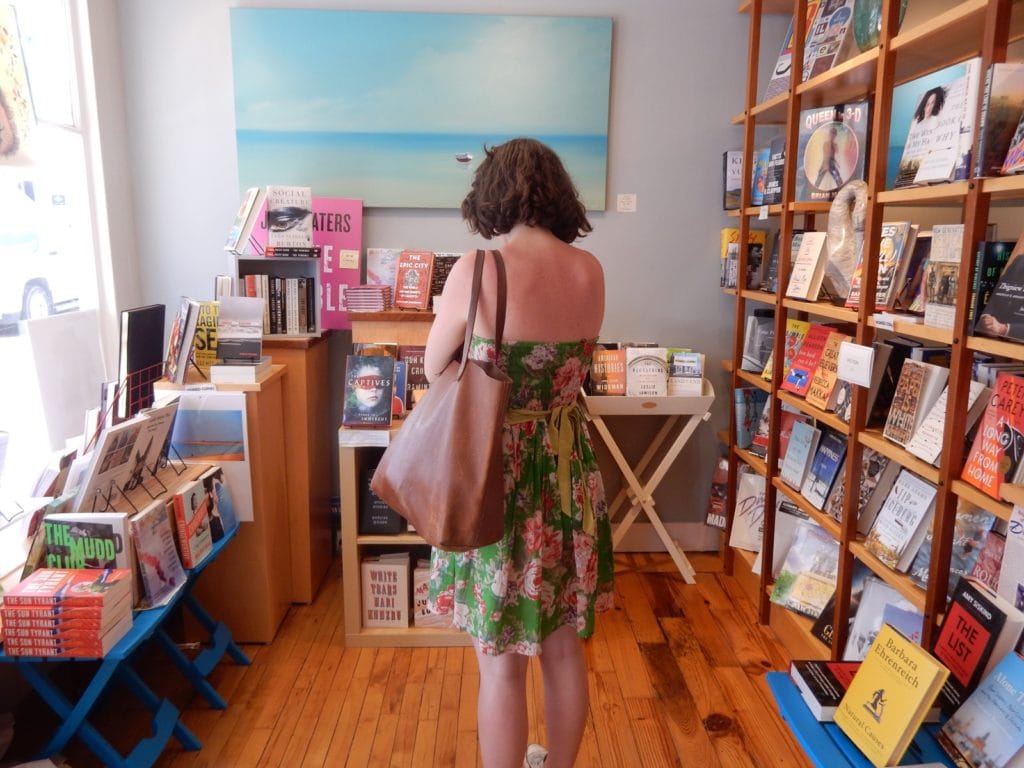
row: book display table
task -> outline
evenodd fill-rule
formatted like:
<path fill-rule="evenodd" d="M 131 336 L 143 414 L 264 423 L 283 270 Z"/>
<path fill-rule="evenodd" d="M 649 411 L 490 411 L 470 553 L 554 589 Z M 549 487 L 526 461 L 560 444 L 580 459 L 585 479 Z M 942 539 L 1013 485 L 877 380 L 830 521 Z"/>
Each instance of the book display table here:
<path fill-rule="evenodd" d="M 769 672 L 765 677 L 775 699 L 779 712 L 811 761 L 820 768 L 873 768 L 871 764 L 835 723 L 817 721 L 802 699 L 799 691 L 786 672 Z M 903 758 L 901 764 L 935 763 L 953 768 L 954 764 L 938 744 L 933 734 L 940 726 L 934 724 L 923 726 L 918 732 Z"/>
<path fill-rule="evenodd" d="M 139 649 L 151 640 L 157 641 L 174 664 L 214 708 L 225 709 L 227 704 L 206 678 L 226 652 L 239 664 L 248 665 L 249 659 L 233 640 L 227 626 L 213 619 L 191 593 L 204 568 L 215 560 L 238 531 L 237 527 L 215 544 L 209 556 L 197 567 L 187 571 L 187 581 L 168 603 L 158 608 L 133 612 L 133 628 L 100 661 L 88 684 L 75 701 L 68 698 L 48 675 L 47 669 L 50 664 L 93 662 L 98 659 L 75 657 L 7 656 L 0 646 L 0 662 L 13 664 L 43 700 L 62 720 L 54 735 L 37 751 L 37 758 L 49 757 L 60 751 L 76 735 L 108 766 L 115 768 L 135 768 L 154 765 L 172 735 L 188 750 L 199 750 L 202 744 L 179 719 L 179 711 L 170 701 L 155 694 L 132 667 L 132 661 Z M 122 756 L 87 719 L 114 680 L 122 682 L 152 714 L 153 733 L 150 737 L 140 740 L 127 756 Z M 179 603 L 208 631 L 208 647 L 193 660 L 185 655 L 164 628 L 165 621 Z M 199 475 L 207 465 L 188 465 L 186 472 Z"/>
<path fill-rule="evenodd" d="M 588 418 L 602 438 L 623 475 L 625 485 L 609 506 L 609 515 L 613 523 L 613 545 L 617 546 L 643 510 L 687 583 L 695 583 L 694 571 L 685 554 L 668 532 L 656 511 L 653 493 L 701 422 L 708 420 L 715 395 L 711 382 L 704 379 L 701 396 L 677 397 L 583 396 L 583 405 Z M 663 424 L 647 449 L 633 467 L 619 446 L 605 420 L 608 416 L 662 417 Z M 615 516 L 627 501 L 629 506 L 618 521 Z"/>

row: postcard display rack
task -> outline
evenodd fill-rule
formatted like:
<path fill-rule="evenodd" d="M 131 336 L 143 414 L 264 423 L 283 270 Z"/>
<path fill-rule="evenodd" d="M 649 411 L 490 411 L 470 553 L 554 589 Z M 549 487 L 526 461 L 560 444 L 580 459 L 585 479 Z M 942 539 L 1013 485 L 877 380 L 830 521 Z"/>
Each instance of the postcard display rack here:
<path fill-rule="evenodd" d="M 200 750 L 202 742 L 179 720 L 179 711 L 170 700 L 158 697 L 133 667 L 131 662 L 142 645 L 155 641 L 195 689 L 215 709 L 226 709 L 227 703 L 207 679 L 226 652 L 237 664 L 248 665 L 250 660 L 236 643 L 226 625 L 212 617 L 193 592 L 203 571 L 217 560 L 236 535 L 236 528 L 215 544 L 210 554 L 201 564 L 187 572 L 187 581 L 168 603 L 158 608 L 134 612 L 132 629 L 95 666 L 87 685 L 71 699 L 50 676 L 54 663 L 98 661 L 92 658 L 7 656 L 0 647 L 0 663 L 13 663 L 41 698 L 58 716 L 59 724 L 52 736 L 36 753 L 39 760 L 60 752 L 73 737 L 78 736 L 105 765 L 115 768 L 136 768 L 155 764 L 172 735 L 186 750 Z M 114 681 L 122 683 L 152 715 L 153 734 L 139 740 L 127 756 L 121 754 L 87 719 Z M 170 500 L 174 488 L 184 480 L 198 478 L 211 465 L 203 464 L 186 465 L 171 461 L 144 485 L 129 492 L 127 497 L 138 510 L 155 498 Z M 192 658 L 184 654 L 178 644 L 165 628 L 165 621 L 180 606 L 203 629 L 204 650 Z"/>
<path fill-rule="evenodd" d="M 1010 0 L 910 0 L 902 26 L 898 26 L 899 1 L 883 0 L 880 44 L 801 83 L 801 67 L 792 67 L 789 90 L 759 103 L 761 16 L 773 13 L 795 18 L 792 61 L 801 61 L 806 30 L 806 0 L 743 0 L 739 11 L 749 16 L 748 68 L 743 111 L 731 121 L 744 127 L 742 196 L 737 216 L 741 243 L 759 217 L 774 219 L 780 240 L 778 275 L 787 276 L 794 255 L 789 246 L 795 228 L 824 231 L 830 203 L 794 202 L 796 164 L 800 109 L 871 99 L 871 130 L 865 175 L 868 191 L 863 253 L 878 253 L 882 221 L 916 216 L 907 208 L 927 209 L 926 216 L 965 225 L 954 326 L 950 331 L 896 321 L 893 332 L 927 343 L 951 346 L 950 393 L 941 459 L 937 468 L 926 464 L 866 427 L 867 391 L 856 386 L 850 424 L 780 390 L 781 366 L 775 365 L 771 382 L 741 369 L 744 320 L 750 309 L 766 306 L 775 310 L 774 360 L 782 360 L 786 317 L 823 322 L 841 321 L 855 326 L 854 342 L 866 346 L 887 334 L 875 324 L 873 302 L 862 301 L 857 311 L 822 302 L 804 302 L 785 297 L 786 281 L 781 278 L 777 294 L 747 289 L 725 289 L 735 297 L 735 334 L 732 361 L 725 361 L 735 387 L 752 386 L 772 393 L 771 434 L 766 461 L 735 445 L 735 412 L 728 433 L 720 436 L 729 446 L 730 466 L 727 509 L 734 507 L 739 464 L 745 464 L 767 479 L 762 549 L 762 561 L 772 563 L 777 493 L 783 493 L 837 540 L 840 552 L 832 656 L 838 659 L 845 645 L 854 561 L 860 562 L 914 604 L 925 616 L 922 644 L 930 648 L 944 611 L 957 500 L 963 498 L 1007 520 L 1013 507 L 976 491 L 958 478 L 965 459 L 964 435 L 972 356 L 975 350 L 1024 361 L 1024 345 L 968 335 L 967 315 L 975 244 L 985 239 L 990 206 L 1020 207 L 1024 199 L 1024 176 L 980 178 L 925 187 L 885 190 L 893 86 L 946 66 L 981 55 L 983 74 L 991 63 L 1007 60 L 1007 47 L 1024 32 L 1024 4 Z M 928 587 L 924 591 L 903 574 L 891 570 L 866 550 L 855 526 L 860 457 L 865 446 L 879 451 L 938 486 Z M 780 400 L 847 436 L 846 489 L 842 523 L 819 511 L 778 478 Z M 771 568 L 752 575 L 753 553 L 725 547 L 725 564 L 744 585 L 763 622 L 771 625 L 796 658 L 828 658 L 829 650 L 810 635 L 811 621 L 770 602 Z M 794 706 L 793 687 L 785 673 L 770 673 L 769 681 L 781 710 L 811 758 L 821 766 L 867 765 L 834 726 L 823 727 Z M 786 144 L 782 204 L 763 207 L 751 205 L 751 170 L 756 128 L 768 126 L 783 132 Z M 877 259 L 865 258 L 861 296 L 875 296 Z M 919 732 L 920 755 L 934 755 L 926 727 Z M 740 249 L 739 275 L 746 275 L 746 249 Z M 918 758 L 945 762 L 940 756 Z M 777 50 L 775 39 L 763 43 Z"/>

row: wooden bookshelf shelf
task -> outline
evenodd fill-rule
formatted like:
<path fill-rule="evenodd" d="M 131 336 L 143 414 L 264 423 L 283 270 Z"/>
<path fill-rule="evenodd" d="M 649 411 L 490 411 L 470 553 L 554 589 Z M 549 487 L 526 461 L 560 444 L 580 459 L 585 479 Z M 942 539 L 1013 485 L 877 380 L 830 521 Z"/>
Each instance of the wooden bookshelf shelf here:
<path fill-rule="evenodd" d="M 826 318 L 830 320 L 851 323 L 857 323 L 857 311 L 842 306 L 838 306 L 831 303 L 822 301 L 816 302 L 811 302 L 790 298 L 783 298 L 782 303 L 784 308 L 806 313 L 813 316 Z"/>
<path fill-rule="evenodd" d="M 954 480 L 952 484 L 952 490 L 958 497 L 992 513 L 1004 520 L 1009 520 L 1012 512 L 1012 506 L 1016 503 L 1024 502 L 1024 487 L 1005 484 L 1000 488 L 1007 501 L 1002 501 L 995 499 L 962 480 Z"/>
<path fill-rule="evenodd" d="M 929 482 L 935 484 L 939 483 L 939 469 L 923 461 L 900 446 L 885 438 L 879 430 L 864 430 L 858 434 L 858 442 L 890 458 Z"/>
<path fill-rule="evenodd" d="M 877 196 L 878 202 L 884 205 L 900 205 L 911 206 L 947 204 L 957 206 L 962 206 L 968 193 L 970 182 L 965 181 L 947 183 L 924 187 L 915 187 L 879 192 Z"/>
<path fill-rule="evenodd" d="M 1005 503 L 995 502 L 1000 505 L 998 510 L 988 510 L 1008 520 L 1011 513 L 1013 505 L 1024 507 L 1024 485 L 1020 485 L 1008 483 L 1003 483 L 1000 488 L 1000 493 L 1005 498 Z M 954 491 L 961 495 L 959 487 L 954 487 Z M 972 486 L 967 487 L 974 490 Z"/>
<path fill-rule="evenodd" d="M 760 457 L 746 449 L 735 447 L 736 455 L 758 474 L 764 478 L 767 474 L 767 467 L 765 461 Z"/>
<path fill-rule="evenodd" d="M 984 192 L 990 195 L 993 201 L 1002 201 L 1009 200 L 1016 203 L 1024 196 L 1024 174 L 1014 176 L 986 178 L 982 180 L 982 188 Z"/>
<path fill-rule="evenodd" d="M 934 344 L 940 344 L 951 345 L 953 340 L 953 334 L 951 330 L 933 327 L 918 323 L 912 323 L 900 321 L 893 321 L 893 333 Z M 879 327 L 877 322 L 873 316 L 868 321 L 869 326 L 875 328 Z"/>
<path fill-rule="evenodd" d="M 806 402 L 804 398 L 795 395 L 790 392 L 780 390 L 777 394 L 781 401 L 793 407 L 842 434 L 849 434 L 849 426 L 834 413 L 824 411 Z"/>
<path fill-rule="evenodd" d="M 872 573 L 892 587 L 915 606 L 920 612 L 925 613 L 925 592 L 905 574 L 895 571 L 879 560 L 867 549 L 862 541 L 850 542 L 849 547 L 854 556 L 870 568 Z"/>
<path fill-rule="evenodd" d="M 801 95 L 803 109 L 840 103 L 864 100 L 873 90 L 879 53 L 878 49 L 874 48 L 864 52 L 806 81 L 797 87 L 797 93 Z"/>
<path fill-rule="evenodd" d="M 770 383 L 762 378 L 760 374 L 748 371 L 741 370 L 736 372 L 737 377 L 741 379 L 747 384 L 766 392 L 770 392 Z"/>
<path fill-rule="evenodd" d="M 778 300 L 776 294 L 758 290 L 741 290 L 741 296 L 745 299 L 773 306 L 777 306 Z"/>
<path fill-rule="evenodd" d="M 754 207 L 750 207 L 744 210 L 744 215 L 754 217 L 759 217 L 763 209 L 767 209 L 767 214 L 770 216 L 779 216 L 783 211 L 781 204 L 773 204 L 773 205 Z"/>
<path fill-rule="evenodd" d="M 841 533 L 839 523 L 831 517 L 815 507 L 796 489 L 792 488 L 779 477 L 774 477 L 772 482 L 776 489 L 783 493 L 805 514 L 812 520 L 827 531 L 838 542 L 841 538 Z"/>
<path fill-rule="evenodd" d="M 750 116 L 756 120 L 759 125 L 780 125 L 784 124 L 787 118 L 787 110 L 789 98 L 787 93 L 782 93 L 777 95 L 770 99 L 751 108 L 750 112 Z"/>
<path fill-rule="evenodd" d="M 1024 360 L 1024 344 L 980 336 L 973 336 L 966 339 L 966 344 L 969 349 L 1015 360 Z"/>

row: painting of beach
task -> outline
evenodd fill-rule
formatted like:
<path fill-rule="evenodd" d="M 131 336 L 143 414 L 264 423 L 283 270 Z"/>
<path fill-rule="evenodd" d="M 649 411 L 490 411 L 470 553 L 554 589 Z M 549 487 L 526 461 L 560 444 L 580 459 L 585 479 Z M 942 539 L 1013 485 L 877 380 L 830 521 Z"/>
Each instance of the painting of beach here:
<path fill-rule="evenodd" d="M 605 210 L 612 22 L 610 18 L 511 16 L 235 8 L 230 10 L 239 188 L 269 184 L 309 185 L 317 196 L 363 199 L 365 207 L 458 208 L 486 147 L 517 136 L 531 136 L 549 145 L 560 155 L 589 210 Z"/>

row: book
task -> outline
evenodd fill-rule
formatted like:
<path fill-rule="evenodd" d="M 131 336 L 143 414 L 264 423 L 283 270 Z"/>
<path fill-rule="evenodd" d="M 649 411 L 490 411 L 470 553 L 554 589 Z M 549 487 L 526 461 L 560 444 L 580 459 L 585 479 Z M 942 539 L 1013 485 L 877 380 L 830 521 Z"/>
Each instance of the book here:
<path fill-rule="evenodd" d="M 928 652 L 906 638 L 889 625 L 883 625 L 842 698 L 834 714 L 834 722 L 877 768 L 898 764 L 934 702 L 936 696 L 948 674 L 948 670 Z"/>
<path fill-rule="evenodd" d="M 429 607 L 430 560 L 426 559 L 419 559 L 413 571 L 413 597 L 412 620 L 413 626 L 424 627 L 447 628 L 452 626 L 452 619 L 450 615 L 433 613 Z"/>
<path fill-rule="evenodd" d="M 849 55 L 853 46 L 854 0 L 827 0 L 819 5 L 813 24 L 807 28 L 802 76 L 802 81 L 806 81 L 830 69 Z"/>
<path fill-rule="evenodd" d="M 143 428 L 136 439 L 136 447 L 133 452 L 128 477 L 123 486 L 125 492 L 141 486 L 152 490 L 157 484 L 147 482 L 155 477 L 161 463 L 166 461 L 174 422 L 177 415 L 179 400 L 178 393 L 162 397 L 152 406 L 138 413 Z"/>
<path fill-rule="evenodd" d="M 703 353 L 688 351 L 670 351 L 669 373 L 668 384 L 668 395 L 676 397 L 700 396 L 703 391 L 704 357 Z"/>
<path fill-rule="evenodd" d="M 937 488 L 908 470 L 902 469 L 868 533 L 864 543 L 865 548 L 890 568 L 903 572 L 909 568 L 920 544 L 924 537 L 933 512 Z"/>
<path fill-rule="evenodd" d="M 262 350 L 264 299 L 238 296 L 240 297 L 224 297 L 220 300 L 217 319 L 217 354 L 214 362 L 225 361 L 259 362 L 262 356 Z"/>
<path fill-rule="evenodd" d="M 904 445 L 908 451 L 929 464 L 937 465 L 941 454 L 944 425 L 946 416 L 948 397 L 948 386 L 946 386 L 915 430 L 909 442 Z M 979 381 L 972 380 L 969 385 L 969 390 L 965 428 L 969 432 L 981 416 L 991 391 Z"/>
<path fill-rule="evenodd" d="M 736 496 L 729 546 L 759 553 L 762 546 L 765 494 L 765 478 L 753 472 L 741 472 L 738 477 Z"/>
<path fill-rule="evenodd" d="M 395 281 L 401 249 L 390 248 L 368 247 L 366 251 L 365 266 L 365 285 L 381 285 L 390 287 L 394 291 L 396 286 Z"/>
<path fill-rule="evenodd" d="M 835 661 L 798 659 L 791 661 L 789 671 L 790 678 L 799 690 L 804 701 L 814 718 L 820 722 L 830 722 L 833 718 L 840 701 L 861 664 L 859 661 Z"/>
<path fill-rule="evenodd" d="M 794 27 L 795 17 L 791 17 L 788 30 L 783 40 L 782 46 L 765 91 L 762 101 L 766 101 L 788 91 L 790 87 L 793 67 Z M 805 30 L 812 30 L 821 0 L 808 0 L 806 8 L 806 15 Z M 805 58 L 809 52 L 805 45 Z"/>
<path fill-rule="evenodd" d="M 720 457 L 716 462 L 712 475 L 708 501 L 705 517 L 705 525 L 720 529 L 724 531 L 726 527 L 726 513 L 725 506 L 727 495 L 729 464 L 725 457 Z"/>
<path fill-rule="evenodd" d="M 196 568 L 212 551 L 213 540 L 209 516 L 210 512 L 210 504 L 203 483 L 199 478 L 183 482 L 174 493 L 172 501 L 177 539 L 183 566 L 187 569 Z"/>
<path fill-rule="evenodd" d="M 322 256 L 316 265 L 316 275 L 306 273 L 306 333 L 317 333 L 321 330 L 347 330 L 351 328 L 347 292 L 360 284 L 362 271 L 363 200 L 358 199 L 314 196 L 313 201 L 313 245 L 322 249 Z"/>
<path fill-rule="evenodd" d="M 811 325 L 809 321 L 792 318 L 787 318 L 783 351 L 782 381 L 785 381 L 797 352 Z M 771 381 L 773 373 L 771 360 L 766 365 L 762 375 L 763 379 Z"/>
<path fill-rule="evenodd" d="M 374 471 L 383 453 L 383 450 L 373 449 L 364 455 L 366 463 L 361 467 L 359 474 L 359 502 L 358 529 L 360 535 L 390 535 L 406 531 L 406 523 L 403 517 L 375 494 L 370 487 Z"/>
<path fill-rule="evenodd" d="M 858 517 L 857 530 L 862 535 L 866 535 L 872 526 L 877 515 L 889 494 L 901 468 L 900 464 L 874 449 L 866 447 L 862 450 L 861 475 L 858 496 L 857 513 Z"/>
<path fill-rule="evenodd" d="M 994 62 L 986 69 L 979 125 L 977 133 L 977 147 L 974 154 L 974 177 L 1000 176 L 1004 161 L 1014 135 L 1017 124 L 1024 111 L 1024 62 Z"/>
<path fill-rule="evenodd" d="M 272 365 L 272 358 L 268 355 L 262 355 L 258 360 L 244 363 L 229 362 L 218 360 L 218 362 L 210 367 L 210 381 L 215 384 L 255 384 L 270 372 Z"/>
<path fill-rule="evenodd" d="M 973 117 L 978 101 L 976 96 L 980 83 L 980 57 L 976 57 L 896 86 L 893 92 L 893 107 L 890 127 L 889 168 L 888 189 L 967 178 L 971 167 L 970 156 L 973 146 Z"/>
<path fill-rule="evenodd" d="M 594 350 L 589 378 L 589 389 L 591 395 L 626 395 L 626 368 L 625 349 L 607 349 L 599 346 Z"/>
<path fill-rule="evenodd" d="M 267 235 L 266 245 L 273 247 L 304 248 L 313 246 L 313 204 L 311 187 L 280 185 L 266 185 Z"/>
<path fill-rule="evenodd" d="M 1009 175 L 1021 173 L 1024 169 L 1024 114 L 1023 112 L 1012 137 L 1001 167 L 999 172 L 1003 175 Z"/>
<path fill-rule="evenodd" d="M 765 174 L 765 184 L 763 200 L 763 205 L 775 205 L 781 203 L 785 160 L 785 147 L 786 141 L 785 136 L 776 136 L 770 140 L 768 147 L 769 150 Z"/>
<path fill-rule="evenodd" d="M 235 530 L 239 523 L 234 501 L 230 491 L 226 474 L 223 467 L 215 465 L 204 472 L 200 478 L 209 503 L 211 528 L 211 535 L 214 541 L 218 541 L 225 535 Z"/>
<path fill-rule="evenodd" d="M 138 442 L 145 428 L 145 418 L 135 418 L 107 428 L 101 432 L 93 450 L 79 460 L 83 463 L 84 469 L 77 481 L 77 487 L 71 512 L 99 512 L 114 508 L 122 497 L 124 488 L 131 478 L 134 470 L 139 463 L 136 459 L 140 450 L 145 447 Z M 69 484 L 75 488 L 69 473 Z"/>
<path fill-rule="evenodd" d="M 996 499 L 1001 499 L 1000 486 L 1012 478 L 1024 451 L 1024 378 L 1005 372 L 998 372 L 994 391 L 988 399 L 960 478 Z"/>
<path fill-rule="evenodd" d="M 841 187 L 852 180 L 862 180 L 864 176 L 869 120 L 869 103 L 864 101 L 801 110 L 799 127 L 796 181 L 794 200 L 800 202 L 831 201 Z"/>
<path fill-rule="evenodd" d="M 934 327 L 952 329 L 955 317 L 955 305 L 961 256 L 963 233 L 963 224 L 935 225 L 932 231 L 932 242 L 930 255 L 925 270 L 924 279 L 925 283 L 924 320 L 925 324 Z"/>
<path fill-rule="evenodd" d="M 880 237 L 876 286 L 875 306 L 877 310 L 893 309 L 898 291 L 902 286 L 902 279 L 908 267 L 916 234 L 916 226 L 907 220 L 895 222 L 883 222 Z M 856 309 L 860 306 L 863 265 L 863 250 L 854 270 L 851 280 L 851 288 L 845 300 L 845 307 Z"/>
<path fill-rule="evenodd" d="M 41 568 L 35 570 L 23 580 L 4 592 L 3 608 L 36 606 L 51 607 L 90 607 L 100 610 L 107 604 L 114 604 L 130 600 L 133 573 L 125 569 L 59 569 Z"/>
<path fill-rule="evenodd" d="M 838 566 L 839 544 L 828 532 L 810 520 L 800 520 L 792 542 L 770 595 L 771 602 L 816 619 L 835 590 Z"/>
<path fill-rule="evenodd" d="M 968 320 L 973 323 L 979 316 L 988 302 L 1001 274 L 1013 251 L 1015 243 L 1011 241 L 982 241 L 978 243 L 973 265 L 971 298 L 968 307 Z"/>
<path fill-rule="evenodd" d="M 409 595 L 410 567 L 409 552 L 364 558 L 361 563 L 362 613 L 362 627 L 367 628 L 381 627 L 390 628 L 406 628 L 409 624 L 410 599 Z"/>
<path fill-rule="evenodd" d="M 45 568 L 76 569 L 88 568 L 109 569 L 116 568 L 130 570 L 135 568 L 128 524 L 129 513 L 119 512 L 104 512 L 100 513 L 56 513 L 45 516 L 42 520 L 45 542 Z"/>
<path fill-rule="evenodd" d="M 846 643 L 841 657 L 845 660 L 863 660 L 882 626 L 886 606 L 891 605 L 907 610 L 917 610 L 914 606 L 894 588 L 870 572 L 863 579 L 860 596 L 851 620 Z"/>
<path fill-rule="evenodd" d="M 780 475 L 783 481 L 792 488 L 799 490 L 802 486 L 807 469 L 814 454 L 822 431 L 806 422 L 798 421 L 793 424 L 791 435 L 784 455 Z"/>
<path fill-rule="evenodd" d="M 835 405 L 838 394 L 836 387 L 838 380 L 838 365 L 840 346 L 843 342 L 851 340 L 851 336 L 842 332 L 833 330 L 829 334 L 825 342 L 818 364 L 810 378 L 805 397 L 808 403 L 823 410 L 830 411 L 835 410 Z"/>
<path fill-rule="evenodd" d="M 771 354 L 774 340 L 774 311 L 769 309 L 759 309 L 754 310 L 747 318 L 741 364 L 741 369 L 747 371 L 761 373 L 765 367 Z"/>
<path fill-rule="evenodd" d="M 755 147 L 752 152 L 751 197 L 750 201 L 752 206 L 760 206 L 766 204 L 764 200 L 768 164 L 770 153 L 770 146 Z"/>
<path fill-rule="evenodd" d="M 239 255 L 252 251 L 247 249 L 253 228 L 257 226 L 259 220 L 258 216 L 265 203 L 266 191 L 264 187 L 251 187 L 246 190 L 235 218 L 224 244 L 224 250 Z"/>
<path fill-rule="evenodd" d="M 770 420 L 772 401 L 770 393 L 766 399 L 763 406 L 748 449 L 752 453 L 764 459 L 767 454 L 768 447 L 770 436 Z M 780 404 L 780 409 L 785 405 L 786 404 Z"/>
<path fill-rule="evenodd" d="M 1020 593 L 1020 585 L 1024 583 L 1024 507 L 1014 504 L 1005 531 L 1005 538 L 996 587 L 996 592 L 1005 599 L 1016 605 L 1024 605 L 1024 601 Z"/>
<path fill-rule="evenodd" d="M 936 735 L 937 741 L 958 766 L 973 768 L 1014 765 L 1018 755 L 1024 747 L 1024 720 L 1020 715 L 1020 704 L 1024 691 L 1024 658 L 1012 651 L 1001 658 L 998 665 L 984 677 L 977 687 L 943 725 Z"/>
<path fill-rule="evenodd" d="M 668 350 L 664 347 L 632 347 L 625 348 L 626 386 L 625 395 L 639 397 L 667 397 L 668 371 Z"/>
<path fill-rule="evenodd" d="M 1005 546 L 1005 537 L 995 530 L 989 530 L 984 533 L 976 560 L 967 575 L 983 583 L 994 591 L 998 591 L 1002 560 Z"/>
<path fill-rule="evenodd" d="M 751 446 L 756 428 L 767 402 L 768 393 L 756 387 L 739 387 L 734 390 L 735 438 L 736 445 L 741 448 L 747 448 Z"/>
<path fill-rule="evenodd" d="M 217 358 L 217 325 L 219 309 L 219 301 L 200 301 L 196 326 L 193 342 L 193 357 L 195 364 L 199 371 L 204 377 L 208 377 L 210 367 Z"/>
<path fill-rule="evenodd" d="M 923 280 L 927 261 L 931 248 L 931 242 L 932 232 L 928 231 L 917 231 L 910 254 L 906 269 L 903 285 L 897 290 L 895 302 L 893 306 L 894 310 L 919 314 L 923 312 L 924 293 L 923 288 L 924 284 Z"/>
<path fill-rule="evenodd" d="M 728 150 L 723 153 L 723 210 L 736 210 L 740 208 L 740 199 L 742 180 L 743 150 Z"/>
<path fill-rule="evenodd" d="M 1017 258 L 1024 250 L 1024 238 L 1020 239 L 1007 259 L 1006 263 L 999 276 L 989 298 L 974 324 L 974 333 L 1017 341 L 1024 341 L 1024 259 Z"/>
<path fill-rule="evenodd" d="M 834 329 L 829 326 L 812 323 L 809 327 L 791 361 L 785 377 L 780 388 L 802 397 L 806 394 L 811 384 L 813 373 L 817 368 L 823 356 L 826 344 Z"/>
<path fill-rule="evenodd" d="M 428 388 L 429 383 L 426 377 L 424 364 L 425 346 L 421 345 L 410 345 L 400 344 L 398 350 L 398 360 L 406 362 L 406 388 L 405 399 L 407 408 L 412 408 L 417 397 Z"/>
<path fill-rule="evenodd" d="M 186 576 L 177 549 L 173 524 L 167 502 L 158 498 L 129 519 L 130 534 L 138 563 L 142 587 L 142 606 L 147 607 L 158 607 L 168 602 L 186 582 Z"/>
<path fill-rule="evenodd" d="M 836 595 L 834 591 L 818 616 L 812 625 L 810 633 L 827 647 L 832 648 L 835 632 L 835 601 Z M 851 581 L 850 596 L 847 615 L 847 636 L 855 618 L 866 578 L 871 574 L 870 568 L 859 560 L 855 560 Z"/>
<path fill-rule="evenodd" d="M 351 427 L 388 428 L 391 424 L 395 357 L 388 355 L 348 355 L 346 359 L 344 402 L 341 425 Z"/>
<path fill-rule="evenodd" d="M 462 254 L 455 252 L 448 252 L 434 251 L 434 261 L 431 285 L 431 297 L 438 296 L 442 293 L 445 284 L 452 269 Z"/>
<path fill-rule="evenodd" d="M 152 383 L 163 375 L 162 363 L 164 359 L 163 350 L 165 327 L 165 304 L 152 304 L 120 311 L 120 320 L 118 371 L 117 376 L 123 387 L 118 399 L 116 415 L 119 420 L 127 419 L 152 404 Z"/>
<path fill-rule="evenodd" d="M 171 382 L 177 384 L 184 384 L 188 364 L 193 351 L 193 340 L 199 312 L 199 302 L 187 297 L 182 297 L 172 324 L 167 346 L 167 353 L 164 365 L 164 376 Z"/>
<path fill-rule="evenodd" d="M 101 633 L 94 631 L 78 631 L 57 636 L 19 637 L 4 631 L 4 652 L 10 656 L 101 658 L 111 651 L 130 630 L 133 624 L 132 614 L 129 610 L 123 614 L 117 623 Z"/>
<path fill-rule="evenodd" d="M 985 675 L 989 674 L 1002 658 L 1015 649 L 1024 628 L 1024 613 L 982 584 L 967 577 L 962 577 L 955 581 L 949 606 L 938 629 L 932 652 L 951 672 L 938 698 L 943 712 L 951 716 L 964 702 Z"/>
<path fill-rule="evenodd" d="M 884 438 L 903 446 L 908 443 L 944 389 L 949 375 L 949 369 L 928 363 L 909 359 L 904 362 L 883 431 Z"/>
<path fill-rule="evenodd" d="M 787 297 L 811 301 L 817 300 L 820 290 L 825 268 L 827 232 L 805 232 L 801 239 L 799 249 L 794 255 L 789 280 L 786 291 Z"/>
<path fill-rule="evenodd" d="M 875 358 L 874 363 L 878 368 L 872 368 L 871 386 L 869 390 L 869 408 L 865 426 L 870 427 L 882 427 L 887 420 L 889 411 L 904 363 L 910 356 L 915 346 L 920 346 L 920 342 L 899 337 L 890 337 L 882 341 L 875 341 L 873 345 Z"/>
<path fill-rule="evenodd" d="M 801 488 L 801 495 L 817 509 L 822 509 L 838 474 L 842 469 L 846 454 L 847 438 L 839 433 L 823 427 L 817 448 Z"/>
<path fill-rule="evenodd" d="M 394 301 L 394 306 L 401 308 L 426 310 L 430 307 L 431 295 L 430 290 L 434 256 L 433 252 L 429 251 L 403 250 L 400 254 L 396 269 Z"/>
<path fill-rule="evenodd" d="M 947 590 L 947 600 L 952 599 L 953 591 L 960 577 L 969 575 L 980 554 L 986 536 L 996 522 L 995 514 L 977 507 L 964 499 L 958 499 L 957 508 L 954 523 Z M 928 531 L 908 572 L 912 581 L 926 590 L 928 584 L 933 540 L 934 526 L 930 526 Z"/>
<path fill-rule="evenodd" d="M 796 537 L 800 521 L 809 519 L 807 515 L 791 501 L 782 494 L 777 494 L 776 499 L 776 507 L 772 553 L 771 572 L 770 576 L 772 580 L 777 579 L 784 565 L 786 556 Z M 756 575 L 761 575 L 763 548 L 758 552 L 750 571 Z"/>

